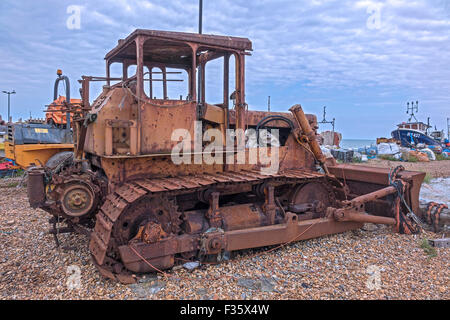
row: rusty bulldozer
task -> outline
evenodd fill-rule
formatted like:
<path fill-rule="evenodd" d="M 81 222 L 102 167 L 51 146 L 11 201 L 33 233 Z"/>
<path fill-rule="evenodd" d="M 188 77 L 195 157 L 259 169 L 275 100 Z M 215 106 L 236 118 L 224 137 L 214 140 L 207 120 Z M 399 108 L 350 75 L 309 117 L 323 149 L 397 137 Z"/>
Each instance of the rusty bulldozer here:
<path fill-rule="evenodd" d="M 63 222 L 68 226 L 58 229 L 59 233 L 72 231 L 83 232 L 90 236 L 89 247 L 94 263 L 102 275 L 125 283 L 135 281 L 133 274 L 169 269 L 182 260 L 220 260 L 224 252 L 275 245 L 358 229 L 366 222 L 392 225 L 398 232 L 413 233 L 418 231 L 416 212 L 419 207 L 418 195 L 425 173 L 405 171 L 401 168 L 391 172 L 385 169 L 338 164 L 332 159 L 323 157 L 317 139 L 317 118 L 305 113 L 300 105 L 293 106 L 289 112 L 265 112 L 248 110 L 245 98 L 245 59 L 252 49 L 252 42 L 244 38 L 137 29 L 106 55 L 106 77 L 83 76 L 81 81 L 82 115 L 73 119 L 75 147 L 74 159 L 66 159 L 52 171 L 38 166 L 29 172 L 28 194 L 31 206 L 41 208 L 52 215 L 51 223 Z M 222 60 L 223 71 L 220 104 L 206 103 L 207 86 L 205 71 L 212 60 Z M 169 75 L 185 75 L 185 95 L 169 98 Z M 104 81 L 103 93 L 91 104 L 89 90 L 92 81 Z M 115 78 L 110 75 L 111 64 L 121 64 L 121 76 Z M 275 170 L 268 170 L 269 164 L 261 154 L 277 162 Z M 249 132 L 256 133 L 256 143 L 249 143 Z M 174 150 L 184 150 L 183 156 L 174 157 Z M 206 154 L 214 154 L 214 161 L 206 161 Z M 160 98 L 156 97 L 157 83 L 162 90 Z M 135 70 L 135 75 L 128 75 L 129 70 Z M 205 139 L 212 131 L 214 138 Z M 185 137 L 201 137 L 191 141 Z"/>

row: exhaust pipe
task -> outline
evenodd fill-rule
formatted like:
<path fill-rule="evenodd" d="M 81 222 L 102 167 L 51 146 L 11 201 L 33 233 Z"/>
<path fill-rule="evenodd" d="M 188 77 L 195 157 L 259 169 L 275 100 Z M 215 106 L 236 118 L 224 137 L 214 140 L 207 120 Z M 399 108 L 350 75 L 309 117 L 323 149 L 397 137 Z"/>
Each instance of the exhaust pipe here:
<path fill-rule="evenodd" d="M 33 168 L 28 171 L 28 177 L 27 190 L 29 202 L 31 207 L 34 208 L 42 207 L 46 201 L 44 176 L 45 174 L 43 169 L 37 168 Z"/>
<path fill-rule="evenodd" d="M 66 93 L 66 101 L 69 105 L 71 100 L 70 97 L 70 82 L 68 77 L 63 75 L 61 70 L 58 70 L 57 73 L 58 77 L 55 81 L 54 88 L 54 102 L 57 98 L 59 81 L 60 82 L 61 80 L 65 81 Z M 66 128 L 67 136 L 69 136 L 71 123 L 70 122 L 70 113 L 71 112 L 67 111 L 66 116 Z"/>

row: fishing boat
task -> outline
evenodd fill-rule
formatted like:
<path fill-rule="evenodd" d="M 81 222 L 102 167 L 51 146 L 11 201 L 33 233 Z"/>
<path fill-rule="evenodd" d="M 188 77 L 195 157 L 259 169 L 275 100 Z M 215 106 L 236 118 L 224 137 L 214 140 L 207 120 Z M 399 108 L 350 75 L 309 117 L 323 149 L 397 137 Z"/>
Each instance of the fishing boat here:
<path fill-rule="evenodd" d="M 430 133 L 430 136 L 434 138 L 436 141 L 442 145 L 443 145 L 446 138 L 445 139 L 445 135 L 444 130 L 440 130 L 440 131 L 435 128 L 435 130 Z"/>
<path fill-rule="evenodd" d="M 411 107 L 407 103 L 408 107 L 407 113 L 412 112 L 408 122 L 403 122 L 397 125 L 397 129 L 391 132 L 391 136 L 396 140 L 401 142 L 401 146 L 411 148 L 415 148 L 419 145 L 424 145 L 438 154 L 442 153 L 442 149 L 441 142 L 437 140 L 434 136 L 428 134 L 428 130 L 431 126 L 422 122 L 418 121 L 414 113 L 418 111 L 418 101 L 415 106 L 413 102 Z M 416 121 L 411 121 L 414 119 Z"/>

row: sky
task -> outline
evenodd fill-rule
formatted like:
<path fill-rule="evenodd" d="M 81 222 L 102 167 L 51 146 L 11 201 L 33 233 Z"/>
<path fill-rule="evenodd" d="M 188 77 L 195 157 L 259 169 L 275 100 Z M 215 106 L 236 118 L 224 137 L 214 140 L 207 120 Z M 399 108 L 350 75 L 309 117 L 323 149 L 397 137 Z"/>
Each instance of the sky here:
<path fill-rule="evenodd" d="M 253 44 L 253 51 L 246 61 L 246 100 L 252 110 L 267 110 L 267 98 L 271 96 L 271 111 L 287 111 L 293 104 L 301 104 L 306 112 L 315 114 L 322 121 L 323 106 L 327 106 L 327 120 L 336 119 L 336 130 L 343 134 L 344 139 L 372 139 L 389 136 L 396 124 L 407 120 L 406 102 L 419 101 L 418 119 L 425 122 L 429 116 L 438 129 L 447 129 L 446 119 L 450 117 L 450 0 L 390 0 L 380 1 L 312 0 L 308 1 L 294 0 L 203 0 L 203 33 L 250 38 Z M 0 0 L 0 90 L 17 91 L 16 95 L 11 96 L 11 113 L 14 119 L 44 116 L 43 109 L 53 100 L 53 87 L 57 69 L 61 69 L 71 79 L 72 97 L 79 97 L 79 85 L 77 81 L 83 75 L 105 76 L 104 55 L 117 45 L 117 40 L 125 37 L 137 28 L 146 29 L 191 32 L 198 32 L 198 0 L 109 0 L 97 1 L 75 0 Z M 220 65 L 214 63 L 207 71 L 207 101 L 219 97 Z M 7 119 L 7 95 L 0 94 L 0 114 Z M 330 125 L 321 125 L 320 130 L 330 130 Z"/>

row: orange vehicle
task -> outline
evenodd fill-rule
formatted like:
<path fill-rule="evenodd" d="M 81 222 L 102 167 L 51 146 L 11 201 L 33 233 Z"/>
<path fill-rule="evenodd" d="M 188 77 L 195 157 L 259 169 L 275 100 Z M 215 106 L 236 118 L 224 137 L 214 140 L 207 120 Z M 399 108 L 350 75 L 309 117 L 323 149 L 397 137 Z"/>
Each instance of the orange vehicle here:
<path fill-rule="evenodd" d="M 67 120 L 67 115 L 65 110 L 65 106 L 64 102 L 66 101 L 66 96 L 58 96 L 58 98 L 54 100 L 51 104 L 47 106 L 46 113 L 46 123 L 60 127 L 65 127 Z M 81 103 L 81 99 L 70 99 L 70 104 L 74 105 L 78 104 L 79 106 Z M 70 122 L 73 123 L 73 112 L 70 115 Z"/>

